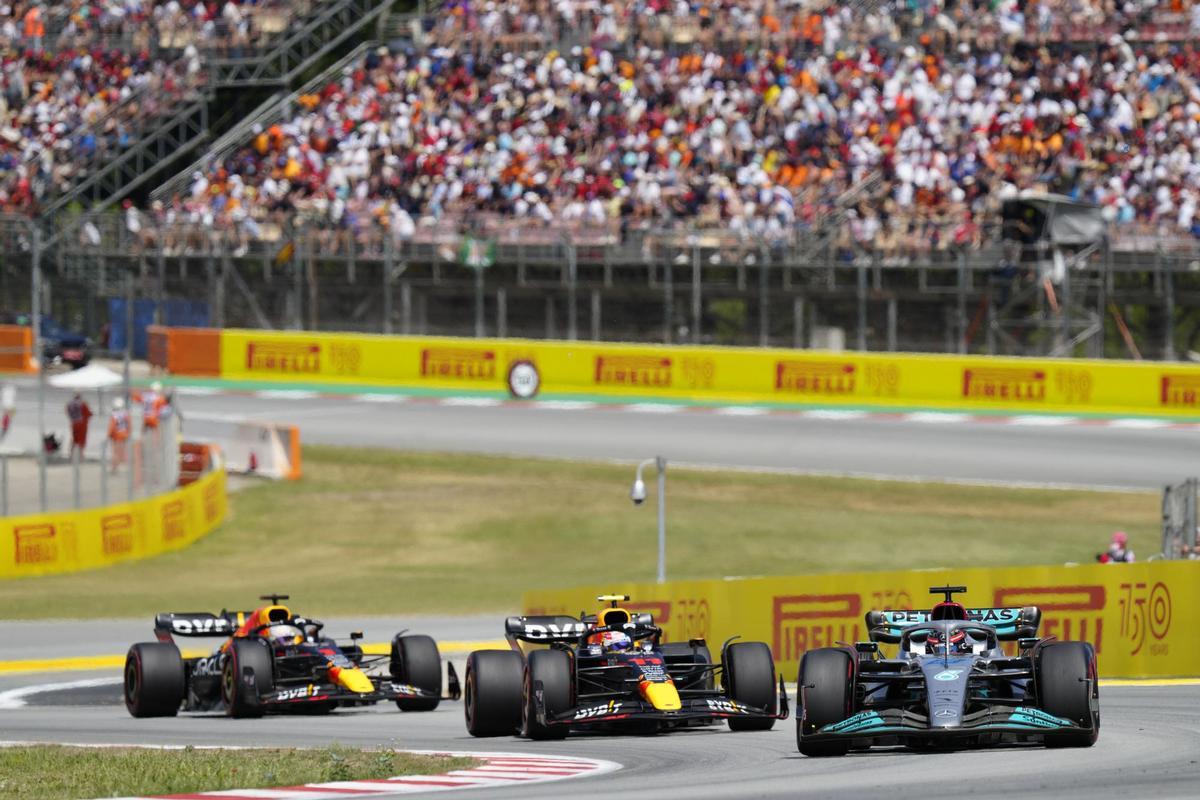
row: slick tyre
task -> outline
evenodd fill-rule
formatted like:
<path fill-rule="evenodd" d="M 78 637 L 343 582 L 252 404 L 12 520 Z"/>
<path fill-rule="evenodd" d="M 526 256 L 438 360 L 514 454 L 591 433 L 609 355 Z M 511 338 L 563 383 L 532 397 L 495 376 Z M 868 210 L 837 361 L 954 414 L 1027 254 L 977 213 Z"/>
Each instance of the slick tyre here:
<path fill-rule="evenodd" d="M 440 655 L 436 643 L 431 637 L 423 635 L 397 636 L 392 642 L 391 676 L 394 681 L 414 686 L 433 694 L 430 698 L 411 698 L 399 699 L 395 702 L 401 711 L 430 711 L 438 708 L 442 687 L 442 668 Z"/>
<path fill-rule="evenodd" d="M 509 651 L 476 651 L 467 659 L 464 689 L 464 713 L 468 732 L 474 737 L 486 737 L 512 735 L 519 733 L 522 715 L 524 666 L 520 653 Z"/>
<path fill-rule="evenodd" d="M 772 655 L 766 644 L 759 642 L 742 642 L 729 645 L 725 650 L 723 671 L 726 692 L 731 699 L 743 704 L 767 710 L 774 710 L 776 699 L 775 671 Z M 753 731 L 770 730 L 776 721 L 768 718 L 743 718 L 731 717 L 726 720 L 732 731 Z"/>
<path fill-rule="evenodd" d="M 822 727 L 848 718 L 852 714 L 853 694 L 853 664 L 848 653 L 837 648 L 824 648 L 809 651 L 803 656 L 798 676 L 797 742 L 799 751 L 808 757 L 845 756 L 849 750 L 850 742 L 807 742 L 804 736 L 814 733 Z"/>
<path fill-rule="evenodd" d="M 230 650 L 222 671 L 222 697 L 227 715 L 234 718 L 250 718 L 261 717 L 265 711 L 260 698 L 274 690 L 273 656 L 267 644 L 263 640 L 247 638 L 236 638 L 231 641 Z"/>
<path fill-rule="evenodd" d="M 661 651 L 675 681 L 679 689 L 694 689 L 711 690 L 714 686 L 713 671 L 709 669 L 700 669 L 699 664 L 708 667 L 713 663 L 710 652 L 706 645 L 693 646 L 685 642 L 672 642 L 661 645 Z M 698 665 L 693 669 L 689 670 L 687 665 Z"/>
<path fill-rule="evenodd" d="M 132 645 L 127 655 L 124 672 L 124 699 L 127 710 L 133 717 L 140 718 L 176 716 L 185 695 L 185 669 L 179 650 L 173 643 L 153 642 Z"/>
<path fill-rule="evenodd" d="M 1047 713 L 1091 728 L 1091 731 L 1046 737 L 1045 744 L 1048 748 L 1067 747 L 1090 747 L 1097 741 L 1099 730 L 1098 691 L 1094 653 L 1088 644 L 1081 642 L 1059 642 L 1045 645 L 1038 650 L 1037 663 L 1037 684 L 1041 709 Z M 1093 702 L 1097 710 L 1093 711 Z"/>
<path fill-rule="evenodd" d="M 525 669 L 522 707 L 521 730 L 525 737 L 536 740 L 564 739 L 568 732 L 568 725 L 544 725 L 538 722 L 535 698 L 535 687 L 539 681 L 542 686 L 544 707 L 547 717 L 570 709 L 573 704 L 573 680 L 571 657 L 559 650 L 542 650 L 529 653 Z"/>

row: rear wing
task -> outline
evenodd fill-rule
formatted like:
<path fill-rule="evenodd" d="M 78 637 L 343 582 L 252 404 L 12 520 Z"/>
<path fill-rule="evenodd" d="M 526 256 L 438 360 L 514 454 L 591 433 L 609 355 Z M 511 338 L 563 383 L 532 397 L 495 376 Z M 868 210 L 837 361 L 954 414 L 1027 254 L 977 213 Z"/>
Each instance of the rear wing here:
<path fill-rule="evenodd" d="M 192 637 L 226 637 L 232 635 L 255 612 L 251 611 L 222 611 L 219 615 L 206 612 L 168 612 L 155 615 L 155 633 L 161 640 L 164 636 L 176 635 Z"/>
<path fill-rule="evenodd" d="M 549 615 L 545 616 L 518 616 L 508 617 L 505 622 L 505 635 L 511 639 L 533 643 L 544 644 L 557 642 L 568 643 L 577 643 L 590 631 L 594 624 L 573 617 Z"/>
<path fill-rule="evenodd" d="M 967 620 L 995 628 L 999 641 L 1016 641 L 1020 639 L 1036 637 L 1040 623 L 1041 611 L 1036 606 L 1023 607 L 987 608 L 966 608 Z M 932 621 L 931 610 L 884 610 L 867 612 L 865 619 L 871 641 L 887 643 L 899 643 L 903 629 Z"/>

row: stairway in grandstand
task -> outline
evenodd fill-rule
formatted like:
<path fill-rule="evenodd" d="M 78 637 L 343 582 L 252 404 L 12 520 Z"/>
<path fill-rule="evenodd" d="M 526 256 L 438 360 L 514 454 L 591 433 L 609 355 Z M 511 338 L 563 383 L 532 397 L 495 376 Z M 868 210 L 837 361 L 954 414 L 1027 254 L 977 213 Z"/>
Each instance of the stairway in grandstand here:
<path fill-rule="evenodd" d="M 255 123 L 271 124 L 290 108 L 297 94 L 285 94 L 287 87 L 356 35 L 364 33 L 396 4 L 395 0 L 313 0 L 295 5 L 298 13 L 282 22 L 278 35 L 268 39 L 269 46 L 236 58 L 214 51 L 204 53 L 207 75 L 204 89 L 166 101 L 154 114 L 143 118 L 133 132 L 134 144 L 115 157 L 102 160 L 99 167 L 84 174 L 70 189 L 48 200 L 40 210 L 43 219 L 62 219 L 61 211 L 77 204 L 91 211 L 102 211 L 139 189 L 156 184 L 181 158 L 195 154 L 198 148 L 209 142 L 222 120 L 209 117 L 219 90 L 278 87 L 281 91 L 240 119 L 214 142 L 210 152 L 227 153 L 246 140 Z M 64 237 L 78 234 L 76 222 L 67 219 L 46 233 L 46 246 L 52 246 Z M 142 99 L 137 93 L 92 124 L 98 132 L 108 118 Z M 189 174 L 194 165 L 154 192 L 157 199 L 182 186 L 179 176 Z M 160 47 L 178 50 L 185 42 L 159 41 Z M 335 66 L 340 69 L 347 59 L 340 59 Z M 416 16 L 403 13 L 402 20 Z M 321 77 L 331 74 L 326 68 Z"/>

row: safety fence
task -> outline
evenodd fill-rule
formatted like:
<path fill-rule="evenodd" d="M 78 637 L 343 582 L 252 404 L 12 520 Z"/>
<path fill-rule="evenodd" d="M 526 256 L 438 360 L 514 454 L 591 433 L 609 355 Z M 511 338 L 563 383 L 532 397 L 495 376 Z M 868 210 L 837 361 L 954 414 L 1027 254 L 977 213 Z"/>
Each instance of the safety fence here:
<path fill-rule="evenodd" d="M 778 668 L 790 679 L 797 674 L 799 660 L 806 650 L 868 639 L 864 616 L 868 610 L 928 608 L 938 599 L 930 596 L 929 587 L 946 584 L 965 585 L 970 591 L 958 599 L 969 607 L 1015 607 L 1035 605 L 1043 611 L 1040 635 L 1094 643 L 1102 677 L 1178 677 L 1200 675 L 1200 640 L 1195 635 L 1200 616 L 1200 563 L 1158 561 L 1142 564 L 1056 566 L 879 572 L 720 580 L 675 581 L 664 584 L 621 584 L 526 592 L 523 604 L 525 613 L 578 615 L 581 610 L 594 610 L 597 595 L 617 592 L 631 595 L 630 609 L 652 613 L 670 642 L 704 637 L 714 650 L 731 637 L 763 641 L 771 646 Z"/>
<path fill-rule="evenodd" d="M 225 469 L 221 467 L 176 490 L 140 500 L 79 511 L 66 511 L 0 519 L 0 541 L 7 543 L 0 548 L 0 579 L 80 571 L 153 556 L 186 547 L 213 530 L 225 518 L 227 505 Z"/>
<path fill-rule="evenodd" d="M 980 412 L 1133 414 L 1189 418 L 1200 415 L 1200 365 L 1141 362 L 877 353 L 846 353 L 781 349 L 417 337 L 240 330 L 153 329 L 151 361 L 175 374 L 285 383 L 377 385 L 517 394 L 590 395 L 653 399 L 798 405 L 914 407 Z"/>

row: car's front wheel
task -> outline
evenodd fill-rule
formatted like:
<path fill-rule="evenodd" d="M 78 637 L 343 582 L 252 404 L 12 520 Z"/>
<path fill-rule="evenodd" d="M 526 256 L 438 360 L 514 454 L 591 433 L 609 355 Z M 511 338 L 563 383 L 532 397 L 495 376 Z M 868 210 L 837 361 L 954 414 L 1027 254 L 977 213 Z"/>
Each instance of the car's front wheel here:
<path fill-rule="evenodd" d="M 261 701 L 262 696 L 274 690 L 273 656 L 266 643 L 260 639 L 236 638 L 231 641 L 231 646 L 222 671 L 222 695 L 227 715 L 236 718 L 250 718 L 263 716 L 264 710 Z"/>
<path fill-rule="evenodd" d="M 529 653 L 526 664 L 523 695 L 522 733 L 526 737 L 537 740 L 561 739 L 566 737 L 569 727 L 564 724 L 557 725 L 543 724 L 537 719 L 536 695 L 537 685 L 541 683 L 543 706 L 547 717 L 567 710 L 572 706 L 573 684 L 571 657 L 559 650 L 538 650 Z"/>
<path fill-rule="evenodd" d="M 439 706 L 442 684 L 442 669 L 440 655 L 436 643 L 431 637 L 423 635 L 397 636 L 392 643 L 391 676 L 394 681 L 410 685 L 431 693 L 432 697 L 407 698 L 399 699 L 395 702 L 401 711 L 431 711 Z"/>
<path fill-rule="evenodd" d="M 774 709 L 776 700 L 775 675 L 773 657 L 767 645 L 761 642 L 740 642 L 729 645 L 725 650 L 723 660 L 723 672 L 726 691 L 731 699 L 746 705 L 770 711 Z M 770 718 L 749 718 L 731 717 L 726 720 L 732 731 L 753 731 L 770 730 L 776 721 Z"/>
<path fill-rule="evenodd" d="M 806 652 L 802 659 L 797 681 L 800 706 L 797 716 L 797 739 L 799 751 L 806 756 L 819 757 L 847 755 L 850 745 L 849 741 L 817 742 L 806 741 L 805 736 L 815 733 L 824 726 L 844 720 L 851 715 L 853 698 L 853 664 L 847 651 L 836 648 L 821 648 Z"/>
<path fill-rule="evenodd" d="M 1055 642 L 1039 647 L 1037 658 L 1037 683 L 1041 709 L 1047 713 L 1090 728 L 1083 732 L 1046 736 L 1046 747 L 1090 747 L 1097 741 L 1099 729 L 1098 691 L 1094 653 L 1088 644 L 1081 642 Z"/>

